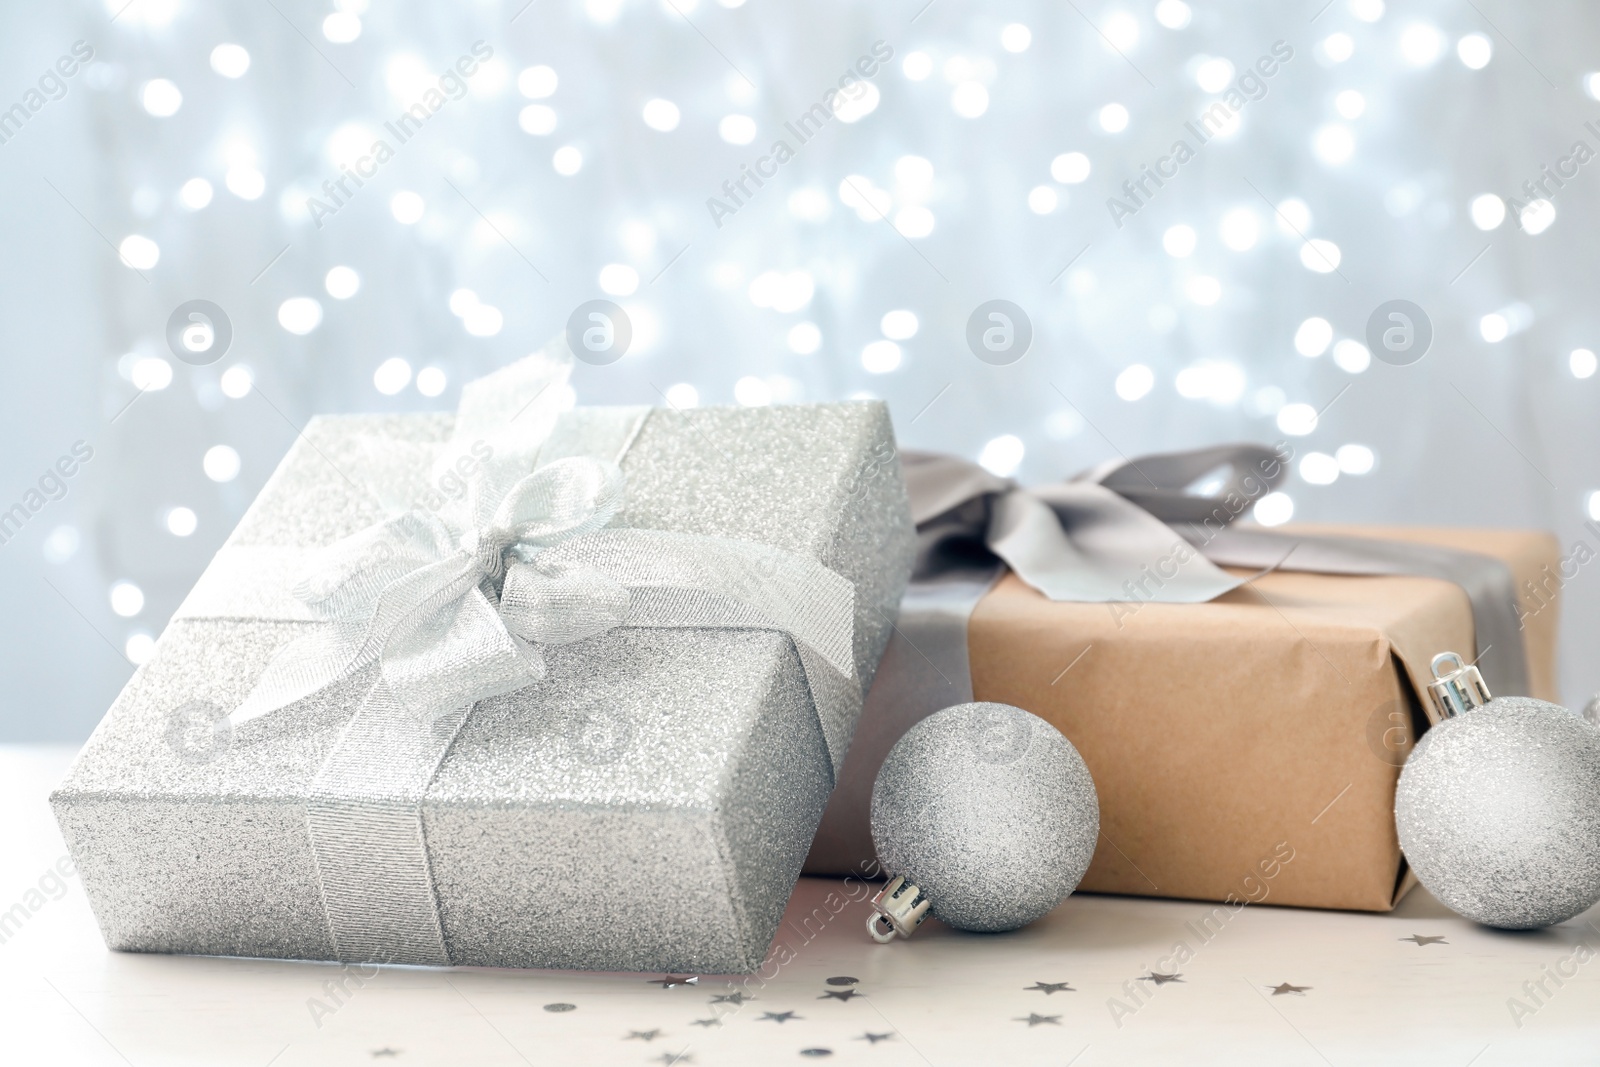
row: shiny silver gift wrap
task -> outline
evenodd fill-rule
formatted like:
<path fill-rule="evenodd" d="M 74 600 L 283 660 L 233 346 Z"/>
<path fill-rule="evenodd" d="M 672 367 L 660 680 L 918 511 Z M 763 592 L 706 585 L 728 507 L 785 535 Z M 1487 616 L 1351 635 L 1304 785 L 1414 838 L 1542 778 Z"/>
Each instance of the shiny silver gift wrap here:
<path fill-rule="evenodd" d="M 792 640 L 775 631 L 618 629 L 580 643 L 546 649 L 550 675 L 543 683 L 477 704 L 427 789 L 422 809 L 427 854 L 450 960 L 465 965 L 738 974 L 756 969 L 767 951 L 833 785 L 830 758 Z M 89 741 L 51 801 L 109 946 L 126 950 L 315 959 L 334 958 L 305 816 L 309 784 L 372 680 L 361 674 L 279 712 L 229 731 L 220 718 L 238 705 L 276 652 L 311 624 L 181 618 L 170 625 Z M 886 409 L 876 402 L 652 414 L 622 461 L 629 494 L 622 525 L 759 541 L 816 559 L 855 585 L 855 662 L 864 692 L 884 649 L 911 564 L 913 533 Z M 450 434 L 451 415 L 329 416 L 314 420 L 234 532 L 230 544 L 323 546 L 384 519 L 385 507 L 429 496 L 429 460 Z M 409 442 L 405 463 L 372 438 Z"/>

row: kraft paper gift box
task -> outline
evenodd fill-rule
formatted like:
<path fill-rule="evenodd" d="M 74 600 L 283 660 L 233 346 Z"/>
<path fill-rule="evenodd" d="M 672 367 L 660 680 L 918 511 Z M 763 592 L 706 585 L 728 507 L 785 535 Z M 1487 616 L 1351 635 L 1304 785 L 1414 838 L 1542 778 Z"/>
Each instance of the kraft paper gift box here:
<path fill-rule="evenodd" d="M 1396 839 L 1392 806 L 1399 769 L 1425 722 L 1421 711 L 1431 656 L 1449 649 L 1473 653 L 1473 618 L 1466 593 L 1452 582 L 1422 577 L 1354 576 L 1282 571 L 1268 574 L 1207 604 L 1052 602 L 1008 572 L 981 598 L 969 619 L 967 645 L 974 699 L 1017 705 L 1050 721 L 1078 748 L 1093 775 L 1100 798 L 1101 839 L 1079 891 L 1374 911 L 1391 910 L 1412 884 Z M 1418 542 L 1478 553 L 1505 561 L 1516 580 L 1531 695 L 1555 701 L 1558 545 L 1548 534 L 1518 531 L 1300 525 L 1280 530 Z M 896 641 L 890 648 L 806 870 L 841 874 L 871 862 L 872 846 L 862 814 L 877 765 L 915 718 L 889 683 L 898 672 L 926 669 Z"/>
<path fill-rule="evenodd" d="M 419 791 L 408 833 L 424 848 L 442 953 L 335 938 L 335 897 L 385 899 L 384 872 L 341 869 L 307 828 L 314 784 L 373 682 L 372 668 L 233 729 L 215 717 L 239 706 L 276 653 L 315 623 L 195 617 L 180 611 L 88 742 L 52 803 L 108 945 L 123 950 L 315 959 L 358 958 L 496 966 L 730 973 L 754 970 L 765 956 L 827 799 L 854 717 L 823 727 L 797 643 L 784 632 L 756 627 L 622 628 L 543 649 L 544 681 L 476 703 Z M 846 638 L 861 692 L 870 683 L 909 571 L 914 540 L 886 408 L 876 402 L 645 414 L 620 460 L 627 500 L 617 526 L 758 542 L 827 568 L 847 583 Z M 314 418 L 228 541 L 229 548 L 323 546 L 385 519 L 384 508 L 356 487 L 380 486 L 391 500 L 423 500 L 459 483 L 430 474 L 427 460 L 451 438 L 452 415 L 419 414 Z M 556 417 L 554 438 L 579 441 L 615 423 L 615 409 L 579 409 Z"/>

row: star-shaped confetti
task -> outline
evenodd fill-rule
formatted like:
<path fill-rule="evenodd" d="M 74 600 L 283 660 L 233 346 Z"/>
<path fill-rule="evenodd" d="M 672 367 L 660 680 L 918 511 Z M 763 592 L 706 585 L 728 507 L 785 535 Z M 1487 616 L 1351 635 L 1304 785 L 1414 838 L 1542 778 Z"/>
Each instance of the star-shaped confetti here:
<path fill-rule="evenodd" d="M 785 1011 L 783 1012 L 764 1012 L 757 1021 L 773 1021 L 781 1024 L 787 1021 L 801 1019 L 794 1011 Z"/>
<path fill-rule="evenodd" d="M 740 1005 L 746 1001 L 757 999 L 740 991 L 729 994 L 723 994 L 713 995 L 710 1003 L 731 1003 L 736 1005 Z"/>
<path fill-rule="evenodd" d="M 866 1032 L 855 1039 L 860 1040 L 865 1040 L 874 1045 L 880 1041 L 890 1040 L 893 1036 L 892 1032 L 879 1034 L 870 1032 Z"/>
<path fill-rule="evenodd" d="M 660 984 L 665 990 L 679 986 L 698 984 L 699 980 L 698 976 L 673 976 L 669 975 L 661 979 L 649 980 L 649 984 Z"/>
<path fill-rule="evenodd" d="M 1285 982 L 1271 988 L 1273 996 L 1291 994 L 1304 996 L 1305 991 L 1313 988 L 1293 985 Z"/>
<path fill-rule="evenodd" d="M 691 1025 L 708 1028 L 715 1027 L 720 1027 L 722 1023 L 721 1019 L 712 1016 L 712 1018 L 692 1020 Z"/>
<path fill-rule="evenodd" d="M 834 976 L 826 979 L 825 984 L 832 986 L 849 986 L 858 984 L 858 979 L 851 976 Z"/>
<path fill-rule="evenodd" d="M 1419 947 L 1431 944 L 1447 944 L 1445 936 L 1418 935 L 1413 935 L 1410 937 L 1397 940 L 1414 942 Z"/>
<path fill-rule="evenodd" d="M 652 1041 L 662 1033 L 658 1028 L 645 1031 L 631 1031 L 623 1040 L 642 1040 L 647 1042 Z"/>
<path fill-rule="evenodd" d="M 842 1001 L 848 1001 L 853 997 L 859 995 L 859 991 L 853 988 L 849 988 L 842 990 L 826 990 L 816 999 L 834 999 Z"/>
<path fill-rule="evenodd" d="M 1157 972 L 1152 972 L 1145 976 L 1141 976 L 1138 980 L 1154 982 L 1158 986 L 1173 982 L 1183 982 L 1182 975 L 1177 973 L 1171 974 L 1165 974 Z"/>
<path fill-rule="evenodd" d="M 371 1056 L 375 1058 L 392 1057 L 396 1057 L 400 1054 L 398 1050 L 386 1047 L 371 1051 Z"/>
<path fill-rule="evenodd" d="M 693 1058 L 686 1050 L 676 1054 L 668 1053 L 663 1053 L 652 1062 L 660 1062 L 668 1067 L 679 1064 L 693 1064 Z"/>
<path fill-rule="evenodd" d="M 1030 1013 L 1027 1017 L 1017 1017 L 1012 1021 L 1022 1021 L 1027 1023 L 1030 1028 L 1042 1024 L 1060 1025 L 1060 1015 L 1043 1015 L 1036 1013 Z"/>
<path fill-rule="evenodd" d="M 1061 991 L 1074 991 L 1067 982 L 1053 983 L 1036 981 L 1031 987 L 1025 987 L 1024 991 L 1039 991 L 1048 995 Z"/>

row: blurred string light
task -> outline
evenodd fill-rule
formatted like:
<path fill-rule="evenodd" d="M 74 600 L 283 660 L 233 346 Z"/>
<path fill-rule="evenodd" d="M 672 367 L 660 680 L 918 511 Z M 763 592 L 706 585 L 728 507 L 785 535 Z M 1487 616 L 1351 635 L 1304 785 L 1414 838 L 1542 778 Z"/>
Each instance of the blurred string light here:
<path fill-rule="evenodd" d="M 1294 336 L 1294 345 L 1297 352 L 1305 357 L 1317 357 L 1322 355 L 1328 348 L 1332 341 L 1333 333 L 1331 325 L 1326 319 L 1319 317 L 1311 317 L 1301 323 Z"/>
<path fill-rule="evenodd" d="M 226 78 L 235 79 L 242 77 L 249 69 L 251 61 L 249 53 L 243 46 L 233 43 L 225 43 L 215 46 L 210 55 L 210 65 L 214 72 Z"/>
<path fill-rule="evenodd" d="M 338 44 L 350 43 L 358 39 L 362 31 L 361 20 L 356 13 L 349 11 L 338 11 L 326 16 L 322 24 L 322 33 L 328 41 Z"/>
<path fill-rule="evenodd" d="M 786 342 L 791 351 L 800 355 L 809 355 L 817 351 L 820 346 L 822 338 L 820 330 L 816 324 L 808 321 L 803 321 L 791 327 L 786 336 Z"/>
<path fill-rule="evenodd" d="M 202 458 L 202 468 L 206 476 L 214 482 L 223 483 L 231 481 L 237 477 L 241 469 L 241 459 L 237 451 L 228 445 L 217 445 L 207 449 Z"/>
<path fill-rule="evenodd" d="M 408 190 L 402 190 L 395 193 L 390 199 L 390 208 L 392 216 L 403 225 L 411 225 L 421 220 L 425 212 L 425 201 L 418 193 Z"/>
<path fill-rule="evenodd" d="M 932 73 L 934 64 L 931 58 L 927 53 L 919 51 L 910 52 L 903 60 L 901 67 L 903 73 L 910 81 L 924 81 Z"/>
<path fill-rule="evenodd" d="M 584 161 L 581 151 L 575 147 L 569 145 L 557 149 L 552 157 L 552 165 L 557 174 L 564 176 L 573 176 L 581 170 Z"/>
<path fill-rule="evenodd" d="M 1105 43 L 1119 52 L 1125 53 L 1135 49 L 1140 39 L 1140 29 L 1138 20 L 1127 11 L 1115 11 L 1106 17 L 1100 28 Z"/>
<path fill-rule="evenodd" d="M 735 400 L 742 406 L 759 407 L 770 405 L 773 400 L 772 389 L 766 381 L 754 376 L 747 376 L 739 378 L 734 387 Z"/>
<path fill-rule="evenodd" d="M 951 105 L 956 114 L 964 118 L 976 118 L 981 116 L 988 110 L 989 96 L 987 89 L 979 82 L 970 80 L 958 83 L 951 94 Z"/>
<path fill-rule="evenodd" d="M 231 399 L 241 399 L 250 394 L 254 384 L 253 374 L 247 366 L 236 364 L 225 370 L 219 378 L 219 387 L 224 395 Z"/>
<path fill-rule="evenodd" d="M 1001 45 L 1007 51 L 1015 54 L 1027 51 L 1032 41 L 1032 33 L 1026 25 L 1019 23 L 1012 23 L 1003 27 L 1000 36 Z"/>
<path fill-rule="evenodd" d="M 1363 373 L 1371 364 L 1371 353 L 1363 343 L 1352 339 L 1344 339 L 1335 343 L 1333 351 L 1333 360 L 1340 369 L 1352 374 Z"/>
<path fill-rule="evenodd" d="M 1194 252 L 1197 244 L 1197 235 L 1193 228 L 1185 224 L 1178 224 L 1167 229 L 1163 235 L 1163 247 L 1167 254 L 1175 258 L 1186 258 Z"/>
<path fill-rule="evenodd" d="M 1202 91 L 1212 94 L 1221 93 L 1228 87 L 1234 76 L 1235 68 L 1230 60 L 1219 57 L 1200 57 L 1194 68 L 1194 75 L 1196 82 Z"/>
<path fill-rule="evenodd" d="M 52 529 L 42 542 L 41 550 L 47 561 L 56 564 L 68 562 L 77 552 L 81 546 L 81 535 L 75 526 L 64 524 Z"/>
<path fill-rule="evenodd" d="M 413 374 L 411 364 L 403 357 L 390 357 L 379 364 L 373 375 L 374 388 L 380 393 L 386 396 L 393 396 L 403 391 L 410 382 Z"/>
<path fill-rule="evenodd" d="M 1279 232 L 1287 236 L 1300 237 L 1308 235 L 1311 229 L 1313 220 L 1312 213 L 1304 201 L 1297 198 L 1289 198 L 1276 205 L 1274 217 Z"/>
<path fill-rule="evenodd" d="M 1475 226 L 1481 230 L 1492 230 L 1501 225 L 1506 216 L 1506 205 L 1500 197 L 1491 193 L 1486 193 L 1474 198 L 1469 205 L 1469 214 Z"/>
<path fill-rule="evenodd" d="M 1413 23 L 1402 31 L 1400 39 L 1400 50 L 1406 61 L 1417 67 L 1427 67 L 1437 61 L 1442 53 L 1444 45 L 1443 37 L 1435 27 L 1424 23 Z"/>
<path fill-rule="evenodd" d="M 1334 456 L 1321 452 L 1313 451 L 1302 456 L 1298 465 L 1298 471 L 1301 479 L 1313 485 L 1328 485 L 1336 481 L 1340 473 L 1340 466 Z"/>
<path fill-rule="evenodd" d="M 1576 348 L 1570 353 L 1568 363 L 1570 371 L 1576 379 L 1586 379 L 1593 376 L 1597 369 L 1597 356 L 1592 350 L 1585 348 Z"/>
<path fill-rule="evenodd" d="M 1252 509 L 1252 517 L 1258 523 L 1264 526 L 1274 526 L 1283 524 L 1292 519 L 1294 512 L 1294 501 L 1288 494 L 1281 491 L 1274 491 L 1265 495 L 1258 500 Z"/>
<path fill-rule="evenodd" d="M 755 306 L 785 313 L 796 311 L 810 303 L 815 291 L 814 279 L 804 269 L 790 272 L 766 271 L 756 277 L 749 285 L 748 297 Z"/>
<path fill-rule="evenodd" d="M 1357 90 L 1345 90 L 1338 93 L 1335 97 L 1335 108 L 1342 117 L 1348 120 L 1355 120 L 1364 114 L 1366 107 L 1366 97 Z"/>
<path fill-rule="evenodd" d="M 419 370 L 416 375 L 416 386 L 419 393 L 426 397 L 437 397 L 443 393 L 448 383 L 448 378 L 444 370 L 436 366 L 428 366 Z"/>
<path fill-rule="evenodd" d="M 1540 235 L 1553 224 L 1556 218 L 1556 209 L 1552 202 L 1547 199 L 1539 198 L 1522 207 L 1519 213 L 1520 225 L 1524 232 L 1530 235 Z"/>
<path fill-rule="evenodd" d="M 1189 5 L 1181 0 L 1161 0 L 1156 4 L 1154 14 L 1158 23 L 1169 30 L 1179 30 L 1188 26 L 1192 18 L 1192 13 Z"/>
<path fill-rule="evenodd" d="M 612 296 L 629 296 L 637 291 L 640 279 L 637 271 L 630 265 L 613 263 L 605 266 L 600 270 L 597 280 L 602 291 Z"/>
<path fill-rule="evenodd" d="M 994 438 L 985 443 L 978 456 L 978 463 L 991 473 L 999 477 L 1009 477 L 1016 472 L 1025 457 L 1026 449 L 1024 442 L 1015 435 L 1005 434 Z"/>
<path fill-rule="evenodd" d="M 156 242 L 144 236 L 135 234 L 125 237 L 118 246 L 119 255 L 124 264 L 136 270 L 147 270 L 156 266 L 160 258 L 160 250 Z"/>
<path fill-rule="evenodd" d="M 1181 397 L 1193 400 L 1206 400 L 1221 406 L 1230 406 L 1237 403 L 1245 391 L 1246 381 L 1243 370 L 1235 364 L 1227 361 L 1202 361 L 1179 371 L 1173 384 Z"/>
<path fill-rule="evenodd" d="M 1219 235 L 1226 246 L 1235 251 L 1247 251 L 1255 246 L 1260 236 L 1260 220 L 1254 211 L 1248 208 L 1234 208 L 1223 214 L 1219 224 Z"/>
<path fill-rule="evenodd" d="M 177 506 L 168 510 L 165 516 L 164 523 L 168 532 L 177 537 L 187 537 L 193 534 L 198 528 L 198 517 L 192 509 L 185 506 Z"/>
<path fill-rule="evenodd" d="M 1280 431 L 1291 436 L 1307 436 L 1315 430 L 1318 422 L 1318 415 L 1315 408 L 1308 404 L 1298 402 L 1286 404 L 1280 408 L 1276 417 L 1276 424 Z"/>
<path fill-rule="evenodd" d="M 310 333 L 320 325 L 323 317 L 322 305 L 313 297 L 295 297 L 284 301 L 279 307 L 277 315 L 279 324 L 290 333 L 303 336 Z"/>
<path fill-rule="evenodd" d="M 1330 35 L 1319 42 L 1315 48 L 1316 57 L 1326 65 L 1336 65 L 1349 59 L 1354 54 L 1354 40 L 1349 34 L 1339 32 Z"/>
<path fill-rule="evenodd" d="M 644 105 L 642 112 L 643 122 L 652 129 L 662 132 L 671 132 L 677 128 L 681 120 L 681 113 L 676 104 L 663 98 L 653 98 Z"/>
<path fill-rule="evenodd" d="M 749 116 L 741 114 L 730 114 L 721 119 L 718 126 L 719 136 L 727 143 L 738 145 L 746 145 L 755 140 L 758 130 L 754 119 Z"/>
<path fill-rule="evenodd" d="M 907 340 L 918 334 L 919 322 L 914 312 L 904 309 L 897 309 L 887 312 L 882 318 L 880 324 L 881 333 L 891 340 Z"/>
<path fill-rule="evenodd" d="M 349 266 L 338 265 L 331 268 L 327 273 L 324 280 L 326 292 L 335 299 L 345 300 L 354 296 L 360 289 L 361 281 L 359 273 Z"/>
<path fill-rule="evenodd" d="M 118 616 L 129 618 L 139 615 L 145 606 L 145 597 L 140 587 L 131 581 L 119 580 L 111 585 L 108 594 L 111 608 Z"/>
<path fill-rule="evenodd" d="M 1221 299 L 1222 289 L 1219 279 L 1209 275 L 1197 275 L 1186 282 L 1184 288 L 1185 295 L 1194 303 L 1200 306 L 1213 306 Z"/>
<path fill-rule="evenodd" d="M 1474 33 L 1462 37 L 1457 43 L 1457 52 L 1459 60 L 1469 69 L 1480 70 L 1487 66 L 1491 60 L 1494 49 L 1489 38 L 1482 34 Z"/>
<path fill-rule="evenodd" d="M 1130 116 L 1128 110 L 1125 106 L 1119 103 L 1111 103 L 1102 107 L 1098 114 L 1099 125 L 1106 132 L 1115 134 L 1123 131 L 1129 126 Z"/>
<path fill-rule="evenodd" d="M 1341 250 L 1334 242 L 1323 239 L 1313 239 L 1306 242 L 1300 250 L 1300 258 L 1303 266 L 1315 273 L 1329 273 L 1337 271 L 1342 258 Z"/>
<path fill-rule="evenodd" d="M 901 366 L 903 355 L 900 345 L 891 340 L 878 340 L 866 344 L 861 353 L 861 365 L 868 373 L 881 374 L 892 372 Z"/>
<path fill-rule="evenodd" d="M 559 76 L 553 68 L 547 65 L 538 65 L 526 68 L 519 73 L 517 80 L 518 91 L 524 96 L 530 99 L 544 99 L 553 95 L 559 86 Z"/>
<path fill-rule="evenodd" d="M 1351 443 L 1340 446 L 1336 451 L 1335 458 L 1342 473 L 1355 476 L 1365 475 L 1375 468 L 1376 458 L 1372 449 L 1364 445 Z"/>
<path fill-rule="evenodd" d="M 210 182 L 203 178 L 191 178 L 183 184 L 179 191 L 179 200 L 184 207 L 191 211 L 200 211 L 210 204 L 213 198 L 213 188 Z"/>
<path fill-rule="evenodd" d="M 1053 188 L 1043 185 L 1033 187 L 1028 193 L 1027 202 L 1030 210 L 1041 215 L 1049 214 L 1055 211 L 1059 202 L 1059 196 Z"/>
<path fill-rule="evenodd" d="M 686 409 L 698 407 L 700 398 L 698 391 L 691 383 L 677 383 L 668 387 L 665 391 L 665 398 L 669 406 L 675 409 Z"/>
<path fill-rule="evenodd" d="M 553 108 L 540 104 L 530 104 L 521 109 L 519 116 L 519 127 L 526 133 L 536 136 L 544 136 L 554 131 L 558 123 L 557 113 Z"/>
<path fill-rule="evenodd" d="M 1341 165 L 1349 160 L 1354 150 L 1354 139 L 1349 129 L 1341 124 L 1329 124 L 1318 128 L 1313 139 L 1313 148 L 1320 161 L 1333 166 Z"/>
<path fill-rule="evenodd" d="M 141 104 L 150 115 L 157 117 L 170 117 L 180 109 L 183 99 L 182 93 L 174 83 L 166 79 L 157 78 L 145 83 L 141 90 Z"/>
<path fill-rule="evenodd" d="M 1154 374 L 1148 366 L 1141 364 L 1133 364 L 1121 371 L 1115 380 L 1115 392 L 1121 399 L 1131 402 L 1139 400 L 1149 394 L 1154 385 Z"/>
<path fill-rule="evenodd" d="M 1053 179 L 1064 184 L 1076 184 L 1084 182 L 1091 172 L 1091 163 L 1086 154 L 1075 151 L 1058 155 L 1052 160 L 1050 171 Z"/>
<path fill-rule="evenodd" d="M 142 392 L 163 390 L 169 386 L 173 379 L 173 370 L 170 363 L 158 357 L 145 357 L 137 360 L 132 367 L 131 380 L 134 387 Z"/>
<path fill-rule="evenodd" d="M 1359 20 L 1370 23 L 1379 21 L 1384 15 L 1386 8 L 1384 0 L 1349 0 L 1348 7 L 1351 13 Z"/>

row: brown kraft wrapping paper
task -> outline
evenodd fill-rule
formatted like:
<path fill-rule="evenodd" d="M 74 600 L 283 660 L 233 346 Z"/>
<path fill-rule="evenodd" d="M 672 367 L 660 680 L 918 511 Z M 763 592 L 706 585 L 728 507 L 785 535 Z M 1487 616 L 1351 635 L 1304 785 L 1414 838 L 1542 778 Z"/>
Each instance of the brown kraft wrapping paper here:
<path fill-rule="evenodd" d="M 969 620 L 968 643 L 974 699 L 1010 703 L 1047 719 L 1076 746 L 1093 774 L 1100 797 L 1102 838 L 1079 891 L 1372 911 L 1391 910 L 1412 884 L 1396 840 L 1392 803 L 1400 767 L 1424 721 L 1420 698 L 1433 654 L 1452 649 L 1470 656 L 1475 646 L 1469 600 L 1456 584 L 1432 578 L 1273 572 L 1206 604 L 1053 602 L 1007 573 L 978 604 Z M 1500 558 L 1516 575 L 1532 695 L 1554 701 L 1559 550 L 1550 534 L 1518 531 L 1302 525 L 1293 530 L 1430 543 Z M 806 867 L 815 873 L 857 871 L 870 847 L 853 820 L 826 820 Z M 893 700 L 869 702 L 869 710 L 893 709 Z M 896 737 L 912 722 L 891 724 Z"/>

